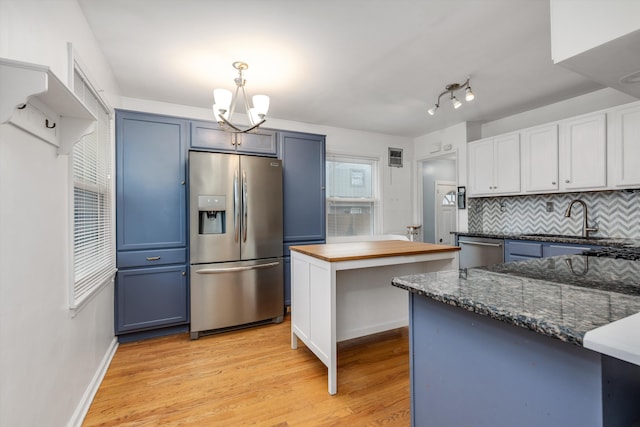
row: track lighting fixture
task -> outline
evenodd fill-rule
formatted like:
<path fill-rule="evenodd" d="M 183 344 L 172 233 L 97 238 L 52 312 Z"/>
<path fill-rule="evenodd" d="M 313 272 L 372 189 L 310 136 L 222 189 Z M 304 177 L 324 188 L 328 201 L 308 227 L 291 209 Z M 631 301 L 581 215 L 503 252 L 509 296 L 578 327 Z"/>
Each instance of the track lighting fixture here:
<path fill-rule="evenodd" d="M 470 84 L 470 77 L 467 77 L 467 80 L 463 83 L 453 83 L 446 86 L 445 85 L 445 89 L 438 97 L 437 103 L 431 108 L 427 111 L 429 115 L 433 116 L 440 107 L 440 101 L 442 97 L 446 94 L 448 94 L 454 108 L 454 109 L 458 109 L 462 104 L 456 97 L 454 93 L 460 90 L 465 89 L 465 100 L 468 102 L 473 100 L 475 96 L 471 89 Z"/>

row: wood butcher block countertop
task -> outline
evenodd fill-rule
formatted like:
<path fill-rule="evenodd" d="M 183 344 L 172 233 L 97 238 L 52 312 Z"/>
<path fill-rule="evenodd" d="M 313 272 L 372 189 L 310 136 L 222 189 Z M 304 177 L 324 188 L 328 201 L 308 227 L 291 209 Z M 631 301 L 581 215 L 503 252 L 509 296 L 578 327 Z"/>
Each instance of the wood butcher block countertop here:
<path fill-rule="evenodd" d="M 397 240 L 384 240 L 380 241 L 370 241 L 309 245 L 291 246 L 290 250 L 304 254 L 330 262 L 334 262 L 408 255 L 418 255 L 434 253 L 458 251 L 460 248 L 456 246 L 445 245 Z"/>

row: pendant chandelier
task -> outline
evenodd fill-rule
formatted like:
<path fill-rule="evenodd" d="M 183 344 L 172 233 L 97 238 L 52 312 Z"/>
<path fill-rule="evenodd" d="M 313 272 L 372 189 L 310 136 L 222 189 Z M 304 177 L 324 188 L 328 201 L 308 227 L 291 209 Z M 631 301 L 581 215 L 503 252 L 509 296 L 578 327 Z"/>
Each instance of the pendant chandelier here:
<path fill-rule="evenodd" d="M 467 80 L 463 83 L 453 83 L 446 86 L 444 91 L 438 96 L 437 102 L 433 107 L 428 110 L 429 115 L 433 116 L 440 106 L 440 101 L 443 95 L 448 94 L 454 108 L 457 109 L 463 104 L 455 97 L 454 92 L 465 89 L 465 99 L 467 102 L 472 101 L 475 97 L 471 89 L 470 84 L 470 77 L 467 77 Z"/>
<path fill-rule="evenodd" d="M 253 107 L 250 107 L 248 99 L 245 90 L 245 85 L 246 81 L 243 76 L 243 71 L 248 70 L 248 64 L 239 61 L 232 64 L 235 69 L 238 70 L 238 76 L 234 80 L 236 87 L 235 95 L 233 97 L 231 91 L 224 89 L 216 89 L 213 91 L 214 101 L 213 109 L 214 115 L 221 129 L 234 133 L 245 133 L 257 130 L 259 126 L 265 123 L 269 105 L 269 97 L 265 95 L 256 95 L 252 97 Z M 243 98 L 243 102 L 246 114 L 249 119 L 250 124 L 248 128 L 244 129 L 239 126 L 232 123 L 233 114 L 240 94 Z"/>

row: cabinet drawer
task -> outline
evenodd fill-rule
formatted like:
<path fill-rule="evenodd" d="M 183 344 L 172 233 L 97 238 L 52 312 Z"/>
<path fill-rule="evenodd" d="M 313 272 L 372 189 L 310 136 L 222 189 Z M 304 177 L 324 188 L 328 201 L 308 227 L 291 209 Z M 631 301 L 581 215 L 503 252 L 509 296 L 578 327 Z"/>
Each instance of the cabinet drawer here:
<path fill-rule="evenodd" d="M 542 257 L 542 243 L 518 242 L 508 241 L 506 244 L 506 252 L 511 255 L 518 255 L 532 257 Z"/>
<path fill-rule="evenodd" d="M 186 262 L 186 248 L 174 248 L 170 249 L 165 249 L 138 251 L 117 252 L 117 267 L 120 268 L 161 265 L 184 263 Z"/>

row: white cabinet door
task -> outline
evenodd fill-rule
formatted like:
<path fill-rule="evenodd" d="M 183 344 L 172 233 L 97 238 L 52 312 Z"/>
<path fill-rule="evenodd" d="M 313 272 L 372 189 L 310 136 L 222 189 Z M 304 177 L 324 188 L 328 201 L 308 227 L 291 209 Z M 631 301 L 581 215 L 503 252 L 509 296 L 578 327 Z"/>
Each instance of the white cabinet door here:
<path fill-rule="evenodd" d="M 526 192 L 537 192 L 558 191 L 558 128 L 557 124 L 553 124 L 525 130 L 522 134 L 523 138 L 522 169 L 523 167 L 523 190 Z"/>
<path fill-rule="evenodd" d="M 489 139 L 470 143 L 468 146 L 469 182 L 469 196 L 487 195 L 491 195 L 493 191 L 494 181 L 494 168 L 493 139 Z"/>
<path fill-rule="evenodd" d="M 636 103 L 629 107 L 616 109 L 608 113 L 609 176 L 610 180 L 609 187 L 614 188 L 636 187 L 640 185 L 640 103 Z"/>
<path fill-rule="evenodd" d="M 519 134 L 515 133 L 473 142 L 468 145 L 469 183 L 469 197 L 520 193 L 520 147 Z"/>
<path fill-rule="evenodd" d="M 520 148 L 520 143 L 519 134 L 510 134 L 494 138 L 494 194 L 502 194 L 519 193 L 521 189 Z"/>
<path fill-rule="evenodd" d="M 606 162 L 607 149 L 605 117 L 605 113 L 599 113 L 594 115 L 584 116 L 574 119 L 564 121 L 560 123 L 560 169 L 561 173 L 560 190 L 574 190 L 601 189 L 607 186 L 607 173 Z"/>

